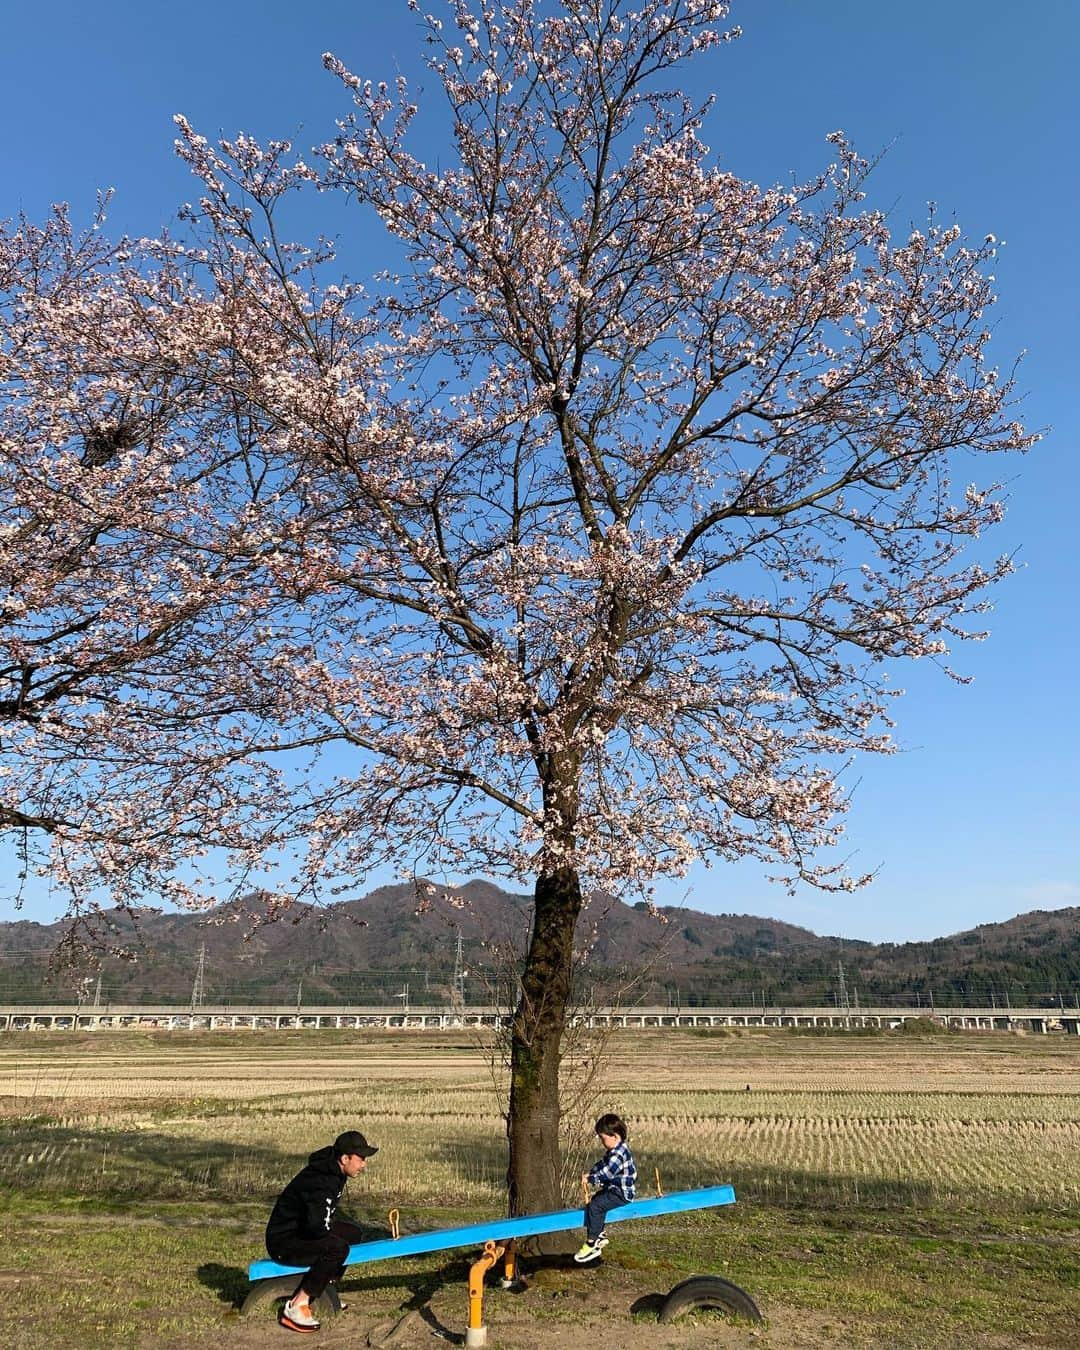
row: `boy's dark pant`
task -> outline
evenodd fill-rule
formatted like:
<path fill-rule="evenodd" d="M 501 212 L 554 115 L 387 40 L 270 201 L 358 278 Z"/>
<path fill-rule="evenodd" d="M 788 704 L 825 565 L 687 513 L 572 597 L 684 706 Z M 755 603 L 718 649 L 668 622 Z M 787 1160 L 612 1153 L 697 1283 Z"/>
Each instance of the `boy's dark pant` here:
<path fill-rule="evenodd" d="M 273 1260 L 285 1265 L 308 1266 L 309 1270 L 300 1283 L 312 1302 L 322 1294 L 329 1283 L 340 1278 L 344 1271 L 349 1248 L 353 1244 L 365 1240 L 364 1230 L 346 1220 L 334 1220 L 325 1234 L 310 1238 L 298 1238 L 277 1239 L 269 1254 Z"/>
<path fill-rule="evenodd" d="M 588 1201 L 584 1213 L 587 1241 L 594 1242 L 604 1228 L 604 1220 L 610 1210 L 628 1203 L 621 1193 L 615 1190 L 605 1188 L 595 1193 Z"/>

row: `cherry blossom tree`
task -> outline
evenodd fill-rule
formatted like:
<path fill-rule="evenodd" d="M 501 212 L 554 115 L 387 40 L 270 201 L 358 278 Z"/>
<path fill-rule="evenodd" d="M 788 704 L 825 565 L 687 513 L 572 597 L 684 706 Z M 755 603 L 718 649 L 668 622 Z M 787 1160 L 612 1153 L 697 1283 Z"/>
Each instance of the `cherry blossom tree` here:
<path fill-rule="evenodd" d="M 813 182 L 765 190 L 725 172 L 702 139 L 707 112 L 671 90 L 681 66 L 730 42 L 723 0 L 454 0 L 423 22 L 450 138 L 436 170 L 410 150 L 425 118 L 405 84 L 371 84 L 326 56 L 353 101 L 333 140 L 305 162 L 286 143 L 208 142 L 181 118 L 179 146 L 201 183 L 184 246 L 160 246 L 132 273 L 173 288 L 175 301 L 140 300 L 140 339 L 99 338 L 110 372 L 130 359 L 140 426 L 160 407 L 181 427 L 155 450 L 171 466 L 167 527 L 155 516 L 154 495 L 125 518 L 123 537 L 166 588 L 157 603 L 195 605 L 122 680 L 138 689 L 135 722 L 81 721 L 123 796 L 123 814 L 97 835 L 76 814 L 65 836 L 65 877 L 86 887 L 107 862 L 113 887 L 172 887 L 202 851 L 242 873 L 295 861 L 288 894 L 313 898 L 388 861 L 420 876 L 479 871 L 535 881 L 535 910 L 512 1032 L 509 1197 L 514 1212 L 558 1206 L 559 1066 L 578 920 L 591 891 L 648 887 L 699 860 L 766 859 L 785 877 L 831 888 L 860 885 L 827 852 L 842 835 L 842 769 L 859 752 L 889 753 L 890 662 L 947 659 L 1010 566 L 967 549 L 1003 512 L 996 483 L 971 484 L 987 455 L 1026 448 L 1033 440 L 1013 418 L 1013 384 L 986 360 L 994 240 L 973 244 L 933 218 L 898 241 L 864 199 L 869 166 L 835 133 L 831 162 Z M 330 247 L 287 244 L 279 232 L 292 195 L 316 188 L 376 212 L 386 228 L 389 270 L 358 283 L 333 279 Z M 123 380 L 100 395 L 92 424 L 67 422 L 66 464 L 73 474 L 98 427 L 117 427 Z M 41 813 L 42 767 L 22 787 L 26 814 Z M 35 728 L 22 747 L 38 767 L 50 763 Z M 58 441 L 42 404 L 43 438 L 54 474 Z M 66 343 L 87 341 L 78 318 Z"/>
<path fill-rule="evenodd" d="M 76 232 L 63 206 L 43 228 L 24 220 L 0 228 L 0 585 L 0 832 L 14 837 L 24 873 L 38 861 L 69 896 L 74 939 L 100 930 L 102 878 L 109 902 L 136 906 L 162 886 L 161 861 L 203 853 L 208 784 L 194 772 L 200 764 L 222 764 L 228 749 L 216 737 L 224 709 L 213 702 L 208 674 L 229 656 L 253 605 L 265 609 L 265 597 L 253 596 L 261 559 L 241 541 L 244 493 L 250 494 L 258 466 L 251 417 L 207 394 L 202 339 L 220 317 L 220 305 L 200 295 L 187 258 L 168 243 L 110 241 L 104 236 L 104 198 L 88 230 Z M 201 893 L 173 880 L 173 898 L 197 903 Z M 189 697 L 184 708 L 172 696 L 180 682 Z"/>

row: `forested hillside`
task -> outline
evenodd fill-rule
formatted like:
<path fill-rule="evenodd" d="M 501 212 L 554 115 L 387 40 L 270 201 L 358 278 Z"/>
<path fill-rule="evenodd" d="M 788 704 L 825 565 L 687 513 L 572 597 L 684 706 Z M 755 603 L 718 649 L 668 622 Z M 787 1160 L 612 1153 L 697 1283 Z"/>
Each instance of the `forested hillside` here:
<path fill-rule="evenodd" d="M 460 994 L 470 1003 L 504 999 L 527 935 L 529 900 L 478 880 L 430 899 L 414 886 L 390 886 L 324 909 L 295 908 L 272 923 L 259 922 L 256 897 L 198 915 L 154 914 L 138 923 L 117 912 L 95 958 L 74 966 L 63 957 L 63 927 L 25 922 L 0 924 L 0 1002 L 188 1002 L 199 984 L 204 1002 L 439 1003 Z M 1037 912 L 928 942 L 879 945 L 827 936 L 771 919 L 670 908 L 654 913 L 597 896 L 579 924 L 578 994 L 581 1001 L 704 1004 L 848 1004 L 978 1005 L 1076 1004 L 1080 995 L 1080 908 Z"/>

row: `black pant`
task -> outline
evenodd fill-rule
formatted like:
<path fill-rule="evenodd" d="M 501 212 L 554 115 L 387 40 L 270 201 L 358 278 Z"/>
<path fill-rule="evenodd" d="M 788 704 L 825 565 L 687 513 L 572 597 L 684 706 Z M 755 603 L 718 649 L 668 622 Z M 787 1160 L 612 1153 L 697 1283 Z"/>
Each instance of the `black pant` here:
<path fill-rule="evenodd" d="M 312 1237 L 275 1238 L 273 1247 L 268 1246 L 269 1256 L 280 1264 L 309 1267 L 308 1273 L 302 1278 L 300 1284 L 313 1302 L 324 1292 L 327 1285 L 343 1276 L 350 1246 L 365 1239 L 365 1231 L 347 1220 L 334 1220 L 326 1233 Z"/>
<path fill-rule="evenodd" d="M 619 1192 L 611 1189 L 602 1189 L 594 1194 L 589 1200 L 584 1212 L 587 1239 L 592 1243 L 603 1230 L 605 1217 L 610 1210 L 629 1203 Z"/>

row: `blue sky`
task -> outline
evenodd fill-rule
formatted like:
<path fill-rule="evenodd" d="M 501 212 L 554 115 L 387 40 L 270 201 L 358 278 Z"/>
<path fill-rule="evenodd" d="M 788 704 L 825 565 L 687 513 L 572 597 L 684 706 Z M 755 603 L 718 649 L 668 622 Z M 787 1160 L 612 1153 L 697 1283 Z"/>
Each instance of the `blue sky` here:
<path fill-rule="evenodd" d="M 745 38 L 689 67 L 689 91 L 718 94 L 706 137 L 729 169 L 761 183 L 808 175 L 829 159 L 825 134 L 842 127 L 864 155 L 887 151 L 872 181 L 871 204 L 889 210 L 897 232 L 924 218 L 927 200 L 976 238 L 991 232 L 1007 243 L 1000 256 L 994 349 L 1002 365 L 1026 348 L 1021 377 L 1027 422 L 1050 433 L 1028 457 L 1005 466 L 1011 482 L 1010 514 L 992 541 L 994 552 L 1015 552 L 1021 571 L 997 592 L 990 640 L 959 655 L 974 684 L 960 689 L 930 667 L 897 672 L 909 695 L 898 705 L 900 756 L 859 764 L 847 833 L 856 871 L 879 869 L 878 879 L 863 893 L 834 897 L 807 888 L 790 898 L 756 866 L 704 868 L 660 891 L 659 900 L 711 911 L 763 914 L 843 937 L 903 941 L 946 934 L 1034 909 L 1080 904 L 1080 738 L 1076 711 L 1078 558 L 1075 502 L 1080 498 L 1076 401 L 1078 269 L 1068 250 L 1077 238 L 1076 138 L 1080 114 L 1073 58 L 1080 38 L 1080 8 L 1070 0 L 1042 0 L 1025 12 L 1004 0 L 813 0 L 736 0 L 732 14 Z M 421 33 L 404 0 L 188 0 L 181 6 L 149 0 L 54 1 L 9 7 L 0 57 L 0 218 L 21 210 L 40 220 L 55 200 L 70 201 L 76 221 L 89 217 L 98 188 L 114 187 L 113 230 L 154 234 L 192 193 L 191 178 L 172 152 L 174 112 L 183 112 L 202 134 L 285 136 L 306 148 L 331 137 L 334 117 L 348 111 L 337 82 L 321 70 L 320 54 L 331 49 L 358 74 L 376 79 L 418 74 Z M 312 218 L 310 230 L 348 228 L 350 249 L 380 246 L 367 221 Z M 58 907 L 42 887 L 16 916 L 49 921 Z M 0 881 L 0 918 L 16 917 L 6 904 Z"/>

